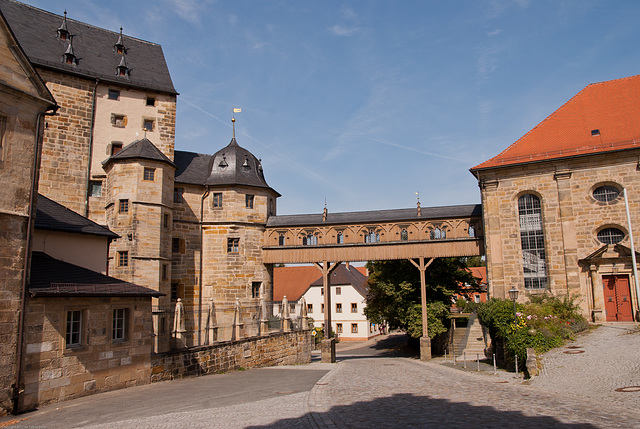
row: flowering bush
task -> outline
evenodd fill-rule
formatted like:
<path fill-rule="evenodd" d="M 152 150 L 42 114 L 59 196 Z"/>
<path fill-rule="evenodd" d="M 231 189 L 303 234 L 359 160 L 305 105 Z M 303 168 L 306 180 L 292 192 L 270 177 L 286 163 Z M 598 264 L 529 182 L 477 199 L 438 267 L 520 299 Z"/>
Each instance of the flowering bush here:
<path fill-rule="evenodd" d="M 588 328 L 588 324 L 580 312 L 572 297 L 556 297 L 543 295 L 536 297 L 532 297 L 530 302 L 523 304 L 516 304 L 516 313 L 514 318 L 513 301 L 493 299 L 478 306 L 478 316 L 481 323 L 487 328 L 492 339 L 492 345 L 503 340 L 508 365 L 517 355 L 521 368 L 526 360 L 526 348 L 534 348 L 538 354 L 562 345 L 565 340 L 572 338 L 574 333 L 579 332 Z"/>

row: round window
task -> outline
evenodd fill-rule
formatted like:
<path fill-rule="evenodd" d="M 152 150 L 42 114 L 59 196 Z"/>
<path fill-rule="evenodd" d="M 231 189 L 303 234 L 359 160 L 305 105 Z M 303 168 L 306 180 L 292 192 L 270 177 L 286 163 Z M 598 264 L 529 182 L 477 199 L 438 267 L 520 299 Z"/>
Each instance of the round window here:
<path fill-rule="evenodd" d="M 597 237 L 599 241 L 605 244 L 616 244 L 622 241 L 624 237 L 624 233 L 620 229 L 616 228 L 606 228 L 598 232 Z"/>
<path fill-rule="evenodd" d="M 593 197 L 597 200 L 603 202 L 609 202 L 615 200 L 619 196 L 621 192 L 617 187 L 610 185 L 605 185 L 597 188 L 593 191 Z"/>

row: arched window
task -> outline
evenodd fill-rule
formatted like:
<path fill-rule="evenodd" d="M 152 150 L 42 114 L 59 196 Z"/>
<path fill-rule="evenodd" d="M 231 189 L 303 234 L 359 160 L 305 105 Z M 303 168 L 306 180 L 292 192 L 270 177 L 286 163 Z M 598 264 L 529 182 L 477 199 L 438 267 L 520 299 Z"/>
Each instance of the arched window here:
<path fill-rule="evenodd" d="M 523 258 L 524 283 L 526 288 L 531 289 L 545 289 L 547 285 L 546 261 L 540 199 L 536 196 L 531 194 L 526 194 L 519 198 L 518 203 L 521 243 Z"/>
<path fill-rule="evenodd" d="M 430 238 L 433 239 L 438 239 L 442 238 L 442 231 L 438 227 L 436 228 L 430 232 Z"/>
<path fill-rule="evenodd" d="M 280 234 L 279 237 L 279 241 L 278 243 L 280 246 L 284 246 L 285 244 L 285 236 L 284 234 Z"/>
<path fill-rule="evenodd" d="M 468 229 L 468 236 L 471 238 L 475 237 L 475 227 L 472 225 L 470 225 Z"/>
<path fill-rule="evenodd" d="M 375 243 L 380 241 L 380 237 L 378 233 L 377 234 L 375 230 L 370 230 L 365 234 L 364 239 L 365 243 Z"/>
<path fill-rule="evenodd" d="M 317 236 L 312 233 L 308 233 L 307 235 L 303 237 L 303 245 L 316 245 L 318 244 L 318 240 Z"/>
<path fill-rule="evenodd" d="M 616 244 L 622 241 L 624 237 L 624 233 L 620 229 L 611 227 L 612 228 L 606 228 L 602 230 L 597 233 L 597 237 L 599 241 L 605 244 Z"/>
<path fill-rule="evenodd" d="M 337 244 L 343 244 L 344 242 L 344 237 L 342 232 L 338 232 L 337 235 Z"/>
<path fill-rule="evenodd" d="M 406 228 L 403 228 L 401 231 L 401 241 L 408 241 L 408 233 Z"/>

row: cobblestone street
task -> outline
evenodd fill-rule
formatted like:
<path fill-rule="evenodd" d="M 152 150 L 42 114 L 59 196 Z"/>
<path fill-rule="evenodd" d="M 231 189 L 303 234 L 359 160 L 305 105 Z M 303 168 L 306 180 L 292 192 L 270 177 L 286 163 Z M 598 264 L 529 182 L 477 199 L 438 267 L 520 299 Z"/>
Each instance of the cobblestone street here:
<path fill-rule="evenodd" d="M 234 428 L 332 428 L 515 427 L 522 428 L 559 427 L 602 428 L 637 427 L 640 415 L 636 408 L 640 401 L 640 392 L 615 392 L 615 388 L 640 384 L 637 358 L 640 336 L 634 325 L 605 325 L 569 344 L 578 348 L 556 350 L 543 357 L 544 368 L 540 377 L 526 383 L 509 373 L 463 371 L 435 361 L 426 363 L 408 355 L 407 349 L 394 343 L 400 336 L 380 339 L 363 348 L 348 344 L 339 345 L 339 363 L 271 368 L 204 377 L 194 380 L 162 383 L 105 394 L 44 408 L 37 412 L 21 416 L 21 426 L 114 428 L 142 427 L 155 428 L 185 427 Z M 264 390 L 264 395 L 245 399 L 229 398 L 234 392 L 225 392 L 234 382 L 245 391 Z M 193 387 L 178 396 L 167 390 L 179 383 L 189 383 Z M 285 382 L 306 376 L 310 379 L 303 385 L 289 385 Z M 615 356 L 619 363 L 614 366 L 602 362 Z M 120 400 L 121 413 L 113 410 L 115 400 Z M 584 350 L 584 353 L 565 354 L 566 350 Z"/>

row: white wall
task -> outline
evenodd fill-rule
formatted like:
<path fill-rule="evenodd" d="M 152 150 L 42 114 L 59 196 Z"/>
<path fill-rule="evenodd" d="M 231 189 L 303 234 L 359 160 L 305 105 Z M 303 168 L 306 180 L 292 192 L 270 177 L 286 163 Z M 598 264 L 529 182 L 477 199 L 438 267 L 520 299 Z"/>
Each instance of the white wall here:
<path fill-rule="evenodd" d="M 33 238 L 33 251 L 43 252 L 56 259 L 74 264 L 106 275 L 107 267 L 107 255 L 108 241 L 107 237 L 81 234 L 75 234 L 56 231 L 42 230 L 36 229 Z"/>

